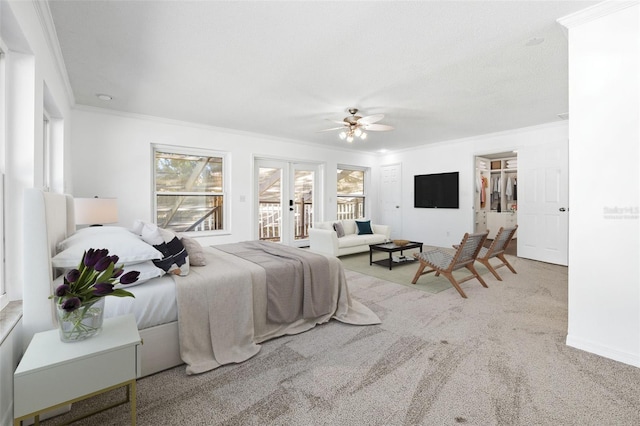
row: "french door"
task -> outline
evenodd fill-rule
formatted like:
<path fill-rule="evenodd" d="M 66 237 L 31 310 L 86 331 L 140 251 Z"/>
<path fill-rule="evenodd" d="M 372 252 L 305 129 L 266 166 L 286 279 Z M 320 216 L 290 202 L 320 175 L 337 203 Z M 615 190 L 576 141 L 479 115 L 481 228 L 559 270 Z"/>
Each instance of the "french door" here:
<path fill-rule="evenodd" d="M 316 215 L 318 207 L 315 201 L 319 173 L 317 164 L 292 162 L 268 159 L 256 159 L 255 168 L 255 174 L 257 217 L 257 233 L 258 239 L 283 243 L 287 245 L 300 247 L 309 245 L 308 236 L 308 230 Z"/>

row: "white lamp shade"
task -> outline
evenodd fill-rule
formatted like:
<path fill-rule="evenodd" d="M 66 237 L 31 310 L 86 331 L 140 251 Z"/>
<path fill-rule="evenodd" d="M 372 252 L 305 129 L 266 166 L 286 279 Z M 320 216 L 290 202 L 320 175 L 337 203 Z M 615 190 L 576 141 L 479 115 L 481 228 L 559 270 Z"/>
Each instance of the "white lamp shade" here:
<path fill-rule="evenodd" d="M 74 208 L 76 225 L 95 225 L 113 223 L 118 222 L 118 216 L 117 199 L 113 198 L 74 198 Z"/>

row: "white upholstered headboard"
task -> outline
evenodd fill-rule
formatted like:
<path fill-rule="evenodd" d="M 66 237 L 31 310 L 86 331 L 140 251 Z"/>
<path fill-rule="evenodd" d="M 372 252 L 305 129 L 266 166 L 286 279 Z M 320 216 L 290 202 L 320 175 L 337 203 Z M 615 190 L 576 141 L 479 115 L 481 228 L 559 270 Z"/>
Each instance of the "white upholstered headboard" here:
<path fill-rule="evenodd" d="M 56 194 L 45 192 L 38 189 L 26 189 L 24 195 L 24 242 L 23 325 L 23 341 L 26 348 L 34 333 L 54 328 L 55 324 L 54 319 L 55 314 L 53 301 L 48 298 L 53 293 L 53 271 L 51 259 L 56 253 L 56 245 L 75 231 L 73 199 L 70 195 Z"/>

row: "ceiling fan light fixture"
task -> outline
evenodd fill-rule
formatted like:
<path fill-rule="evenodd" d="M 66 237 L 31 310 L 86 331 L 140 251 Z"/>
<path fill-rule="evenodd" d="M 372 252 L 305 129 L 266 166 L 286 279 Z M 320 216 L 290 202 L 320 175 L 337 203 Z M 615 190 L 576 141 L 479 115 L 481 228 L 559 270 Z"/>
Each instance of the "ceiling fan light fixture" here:
<path fill-rule="evenodd" d="M 355 115 L 358 113 L 358 109 L 354 108 L 349 108 L 348 111 L 351 115 L 342 119 L 342 121 L 332 120 L 328 120 L 343 126 L 322 130 L 320 132 L 328 131 L 341 130 L 338 136 L 340 140 L 345 140 L 350 143 L 351 143 L 356 139 L 366 140 L 368 136 L 366 132 L 369 131 L 384 131 L 393 130 L 393 127 L 388 125 L 377 123 L 384 118 L 384 114 L 377 114 L 365 116 Z"/>

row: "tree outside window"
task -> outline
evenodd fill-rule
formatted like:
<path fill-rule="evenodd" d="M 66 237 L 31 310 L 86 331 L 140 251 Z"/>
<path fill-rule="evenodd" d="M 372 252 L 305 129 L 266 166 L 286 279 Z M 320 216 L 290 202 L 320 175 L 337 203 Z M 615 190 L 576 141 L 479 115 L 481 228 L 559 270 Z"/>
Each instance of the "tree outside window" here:
<path fill-rule="evenodd" d="M 198 231 L 211 231 L 224 229 L 224 155 L 209 155 L 202 153 L 181 152 L 177 150 L 155 149 L 154 154 L 155 188 L 156 208 L 156 222 L 159 227 L 179 232 Z"/>
<path fill-rule="evenodd" d="M 365 189 L 364 185 L 365 177 L 365 170 L 352 168 L 338 168 L 337 173 L 337 220 L 356 219 L 364 217 L 365 213 Z"/>

